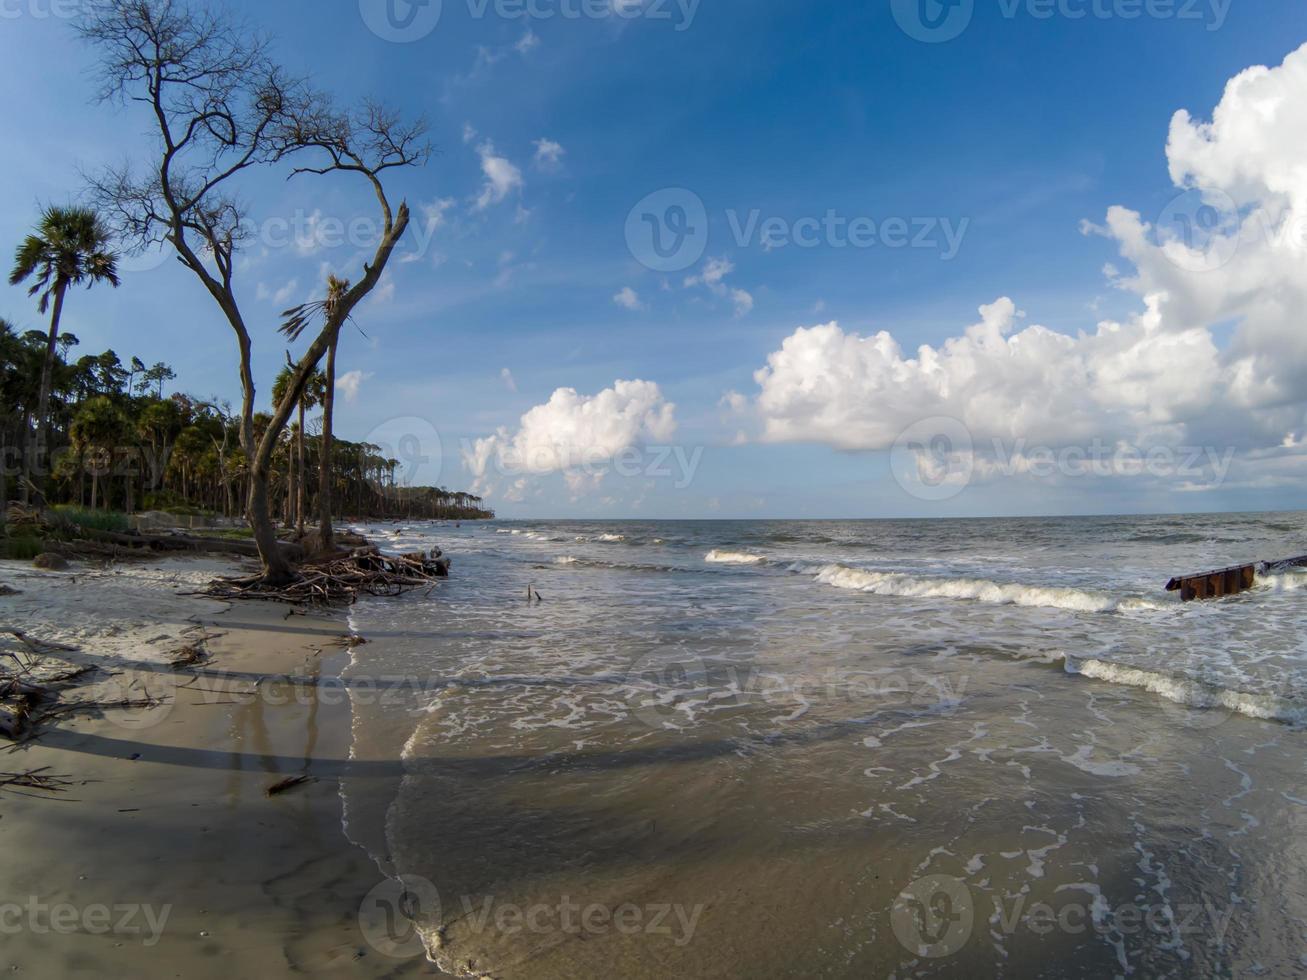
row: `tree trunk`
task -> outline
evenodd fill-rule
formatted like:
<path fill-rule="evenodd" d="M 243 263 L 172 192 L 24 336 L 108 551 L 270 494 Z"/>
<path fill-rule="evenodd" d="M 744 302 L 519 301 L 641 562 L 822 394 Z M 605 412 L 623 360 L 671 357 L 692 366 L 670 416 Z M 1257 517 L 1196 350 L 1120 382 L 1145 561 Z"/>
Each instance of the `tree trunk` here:
<path fill-rule="evenodd" d="M 56 283 L 51 320 L 39 391 L 37 415 L 34 428 L 30 434 L 29 449 L 24 462 L 24 472 L 25 480 L 21 495 L 25 504 L 29 501 L 28 481 L 37 482 L 37 486 L 43 490 L 46 486 L 45 473 L 46 465 L 45 461 L 49 431 L 49 405 L 59 328 L 67 283 L 61 281 Z M 39 466 L 40 470 L 33 481 L 33 466 Z"/>
<path fill-rule="evenodd" d="M 304 399 L 302 396 L 299 402 L 299 425 L 297 441 L 297 461 L 298 475 L 296 505 L 296 525 L 297 533 L 302 537 L 305 531 L 306 513 L 306 485 L 307 481 L 305 449 L 305 416 L 306 412 Z"/>
<path fill-rule="evenodd" d="M 264 578 L 270 585 L 279 586 L 295 581 L 296 574 L 279 543 L 273 522 L 270 517 L 267 487 L 267 472 L 251 474 L 250 487 L 247 503 L 247 513 L 264 567 Z"/>
<path fill-rule="evenodd" d="M 296 492 L 295 454 L 292 440 L 288 440 L 286 449 L 287 463 L 287 475 L 285 492 L 283 496 L 283 526 L 288 529 L 294 528 L 294 503 Z"/>
<path fill-rule="evenodd" d="M 323 421 L 319 478 L 319 508 L 321 549 L 325 552 L 334 551 L 334 536 L 332 524 L 332 448 L 336 350 L 338 342 L 338 332 L 331 338 L 327 353 L 325 388 L 323 403 Z"/>

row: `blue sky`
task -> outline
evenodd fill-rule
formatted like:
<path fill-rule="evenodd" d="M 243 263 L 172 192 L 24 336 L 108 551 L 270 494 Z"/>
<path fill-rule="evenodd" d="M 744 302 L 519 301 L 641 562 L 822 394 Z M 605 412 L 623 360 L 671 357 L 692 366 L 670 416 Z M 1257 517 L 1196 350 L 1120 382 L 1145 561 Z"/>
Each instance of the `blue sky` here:
<path fill-rule="evenodd" d="M 442 451 L 415 479 L 483 488 L 503 516 L 838 517 L 1293 508 L 1302 500 L 1292 461 L 1257 472 L 1236 462 L 1226 479 L 997 475 L 977 470 L 958 493 L 933 501 L 894 480 L 886 437 L 844 438 L 845 422 L 795 417 L 791 388 L 778 422 L 754 376 L 799 328 L 837 321 L 843 336 L 888 330 L 909 358 L 920 344 L 940 345 L 981 320 L 977 308 L 1008 296 L 1025 315 L 1006 334 L 1036 323 L 1070 337 L 1140 315 L 1145 290 L 1126 288 L 1105 265 L 1129 273 L 1118 240 L 1081 231 L 1119 205 L 1153 220 L 1179 192 L 1168 170 L 1167 133 L 1177 109 L 1208 120 L 1230 79 L 1251 65 L 1278 65 L 1307 38 L 1301 5 L 1289 0 L 1148 7 L 1171 16 L 1124 16 L 1142 3 L 1098 1 L 1100 16 L 1066 17 L 1091 4 L 977 0 L 969 27 L 948 43 L 922 43 L 900 27 L 888 0 L 861 3 L 702 0 L 690 17 L 676 4 L 631 10 L 633 17 L 562 17 L 582 0 L 536 0 L 534 18 L 512 1 L 444 0 L 438 25 L 419 41 L 394 44 L 370 30 L 357 0 L 228 3 L 276 36 L 281 60 L 348 100 L 371 94 L 428 119 L 439 154 L 424 168 L 391 181 L 420 214 L 408 262 L 392 264 L 385 287 L 342 343 L 341 371 L 360 371 L 358 397 L 339 406 L 337 428 L 345 437 L 384 441 L 415 425 Z M 0 89 L 9 139 L 0 164 L 0 221 L 15 246 L 43 203 L 77 196 L 83 169 L 147 154 L 147 119 L 132 111 L 93 104 L 92 56 L 46 0 L 10 0 L 0 18 Z M 86 349 L 172 362 L 186 391 L 238 399 L 233 338 L 195 279 L 171 263 L 128 275 L 121 289 L 71 297 L 64 322 Z M 485 451 L 493 460 L 577 412 L 592 422 L 609 407 L 639 413 L 621 397 L 586 408 L 585 399 L 635 378 L 657 384 L 659 403 L 674 402 L 675 431 L 630 415 L 631 431 L 603 436 L 603 447 L 673 445 L 698 463 L 683 480 L 645 455 L 625 476 L 602 461 L 584 480 L 552 468 L 472 472 L 459 450 L 505 429 Z M 275 314 L 312 294 L 325 264 L 357 270 L 356 247 L 289 247 L 267 241 L 252 244 L 240 274 L 264 391 L 282 359 Z M 937 247 L 767 247 L 732 234 L 755 210 L 760 219 L 901 218 L 911 228 L 965 228 L 954 256 Z M 646 269 L 627 244 L 627 216 L 643 197 L 679 187 L 703 201 L 709 229 L 701 260 L 672 274 Z M 253 218 L 262 222 L 370 216 L 366 195 L 349 181 L 265 174 L 244 185 Z M 1207 407 L 1183 418 L 1151 401 L 1157 381 L 1141 377 L 1133 440 L 1193 445 Z M 1303 415 L 1294 393 L 1253 406 L 1261 436 L 1222 434 L 1240 460 L 1276 445 L 1263 431 Z M 1224 319 L 1166 329 L 1211 331 L 1227 368 L 1241 339 Z M 0 314 L 26 327 L 41 325 L 23 290 L 5 289 Z M 489 157 L 516 171 L 479 207 Z M 524 425 L 521 417 L 565 387 L 579 398 Z M 805 385 L 792 365 L 774 372 L 774 384 Z M 1102 422 L 1108 442 L 1122 438 L 1119 419 Z M 1164 434 L 1137 421 L 1144 415 L 1174 426 Z M 987 423 L 965 416 L 980 443 Z"/>

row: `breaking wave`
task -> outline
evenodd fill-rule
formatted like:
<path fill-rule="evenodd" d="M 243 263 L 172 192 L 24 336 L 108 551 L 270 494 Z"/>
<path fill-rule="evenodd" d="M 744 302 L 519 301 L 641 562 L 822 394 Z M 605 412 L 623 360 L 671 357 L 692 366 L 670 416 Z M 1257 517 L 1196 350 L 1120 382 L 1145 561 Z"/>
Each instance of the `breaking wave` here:
<path fill-rule="evenodd" d="M 1231 689 L 1184 676 L 1146 670 L 1091 658 L 1080 659 L 1065 654 L 1064 665 L 1068 674 L 1146 690 L 1175 703 L 1198 709 L 1221 709 L 1258 719 L 1293 724 L 1307 723 L 1307 701 L 1275 694 L 1263 694 Z"/>
<path fill-rule="evenodd" d="M 833 564 L 815 570 L 816 581 L 829 586 L 879 595 L 914 598 L 943 598 L 975 601 L 992 604 L 1057 608 L 1081 612 L 1115 612 L 1173 609 L 1174 604 L 1133 597 L 1120 597 L 1096 592 L 1065 587 L 1032 586 L 1020 583 L 1001 583 L 975 578 L 943 578 L 921 577 L 903 573 L 879 572 Z M 794 572 L 812 572 L 810 567 L 794 566 Z"/>
<path fill-rule="evenodd" d="M 743 552 L 724 550 L 713 550 L 704 557 L 706 562 L 716 564 L 741 565 L 760 565 L 768 562 L 765 556 Z"/>

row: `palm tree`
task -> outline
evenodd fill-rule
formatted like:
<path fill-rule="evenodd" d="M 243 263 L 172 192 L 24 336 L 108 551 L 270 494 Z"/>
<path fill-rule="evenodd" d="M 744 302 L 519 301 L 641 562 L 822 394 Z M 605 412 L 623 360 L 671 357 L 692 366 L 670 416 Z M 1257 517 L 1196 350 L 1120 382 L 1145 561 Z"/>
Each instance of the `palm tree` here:
<path fill-rule="evenodd" d="M 51 206 L 45 210 L 34 234 L 28 236 L 18 250 L 9 281 L 14 286 L 31 279 L 29 295 L 39 297 L 38 311 L 44 315 L 50 309 L 51 319 L 40 384 L 34 432 L 30 433 L 28 451 L 25 455 L 23 497 L 26 503 L 34 464 L 39 457 L 43 467 L 49 428 L 49 403 L 56 349 L 65 296 L 69 287 L 83 283 L 89 287 L 105 280 L 115 287 L 119 285 L 115 253 L 110 250 L 111 233 L 95 212 L 84 208 Z"/>
<path fill-rule="evenodd" d="M 319 484 L 320 547 L 324 553 L 334 550 L 332 514 L 331 457 L 332 452 L 335 373 L 335 363 L 339 332 L 338 326 L 329 339 L 322 400 L 323 414 Z M 350 288 L 350 281 L 329 274 L 327 294 L 323 300 L 312 302 L 286 311 L 283 315 L 286 319 L 280 330 L 293 341 L 304 331 L 316 316 L 321 315 L 327 324 L 334 323 L 341 308 L 341 303 Z"/>
<path fill-rule="evenodd" d="M 289 453 L 290 491 L 294 506 L 288 509 L 286 525 L 290 527 L 292 515 L 298 534 L 302 537 L 305 529 L 307 492 L 305 440 L 306 412 L 322 403 L 324 399 L 325 375 L 320 371 L 315 371 L 307 380 L 297 405 L 298 424 L 295 436 L 295 452 L 293 456 Z M 293 369 L 287 353 L 287 365 L 278 375 L 274 383 L 272 394 L 274 403 L 279 403 L 289 389 L 293 379 Z"/>
<path fill-rule="evenodd" d="M 101 474 L 109 474 L 112 470 L 115 448 L 121 440 L 126 428 L 126 419 L 110 397 L 96 396 L 83 403 L 70 427 L 70 435 L 80 457 L 91 456 L 90 470 L 92 475 L 91 509 L 96 509 L 98 502 L 98 482 Z M 109 505 L 109 491 L 106 489 L 105 506 Z"/>

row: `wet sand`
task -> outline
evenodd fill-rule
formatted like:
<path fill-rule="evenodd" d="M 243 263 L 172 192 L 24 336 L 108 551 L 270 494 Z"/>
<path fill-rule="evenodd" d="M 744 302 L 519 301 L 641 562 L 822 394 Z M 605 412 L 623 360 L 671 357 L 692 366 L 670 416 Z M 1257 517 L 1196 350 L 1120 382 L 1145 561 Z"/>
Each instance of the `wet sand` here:
<path fill-rule="evenodd" d="M 118 693 L 162 699 L 159 706 L 74 715 L 46 725 L 38 739 L 16 749 L 0 744 L 0 771 L 20 772 L 43 768 L 74 781 L 64 794 L 0 789 L 0 963 L 13 974 L 45 978 L 122 976 L 206 978 L 312 976 L 391 977 L 440 975 L 420 956 L 389 957 L 376 950 L 360 924 L 360 908 L 370 890 L 387 880 L 371 857 L 344 837 L 337 780 L 351 749 L 348 700 L 320 697 L 312 684 L 282 685 L 263 678 L 291 675 L 308 680 L 337 675 L 348 656 L 342 638 L 348 628 L 341 614 L 290 615 L 285 607 L 251 602 L 237 607 L 174 595 L 195 563 L 171 562 L 125 569 L 127 577 L 142 569 L 150 581 L 136 582 L 79 567 L 64 575 L 39 574 L 17 563 L 0 563 L 0 580 L 22 591 L 0 601 L 0 624 L 80 648 L 62 655 L 77 663 L 97 663 L 116 675 L 89 675 L 87 687 L 65 693 L 64 700 Z M 159 662 L 179 639 L 194 642 L 203 634 L 210 658 L 199 668 L 174 671 Z M 270 799 L 265 790 L 280 779 L 308 771 L 316 780 Z M 159 599 L 145 614 L 127 608 L 143 594 Z M 383 760 L 376 760 L 379 781 L 394 778 Z M 136 632 L 124 616 L 157 624 Z"/>

